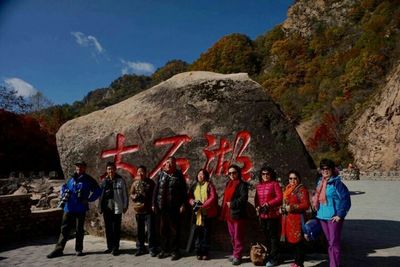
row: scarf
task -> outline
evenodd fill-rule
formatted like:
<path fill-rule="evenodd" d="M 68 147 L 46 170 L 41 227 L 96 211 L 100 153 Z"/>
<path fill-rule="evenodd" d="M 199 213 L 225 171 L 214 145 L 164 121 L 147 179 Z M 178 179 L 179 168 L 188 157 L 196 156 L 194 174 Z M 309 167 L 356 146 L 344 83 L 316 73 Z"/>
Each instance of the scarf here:
<path fill-rule="evenodd" d="M 325 204 L 326 204 L 326 191 L 327 183 L 329 179 L 322 178 L 322 180 L 320 184 L 317 189 L 316 194 L 313 198 L 313 205 L 315 209 L 318 209 L 320 203 Z"/>
<path fill-rule="evenodd" d="M 208 182 L 204 182 L 203 184 L 198 183 L 194 191 L 194 197 L 197 202 L 198 199 L 202 203 L 204 204 L 208 197 L 207 192 L 208 186 Z M 202 209 L 200 209 L 196 214 L 196 225 L 199 226 L 203 226 L 204 224 L 203 217 L 203 213 L 205 213 L 206 212 Z"/>
<path fill-rule="evenodd" d="M 288 184 L 285 189 L 283 193 L 283 199 L 286 200 L 287 200 L 294 190 L 295 190 L 298 185 L 294 185 Z"/>
<path fill-rule="evenodd" d="M 230 210 L 227 205 L 226 203 L 231 201 L 232 198 L 237 186 L 239 185 L 240 181 L 241 180 L 238 179 L 234 180 L 229 180 L 229 181 L 224 192 L 224 196 L 221 214 L 222 219 L 226 220 L 230 220 Z"/>

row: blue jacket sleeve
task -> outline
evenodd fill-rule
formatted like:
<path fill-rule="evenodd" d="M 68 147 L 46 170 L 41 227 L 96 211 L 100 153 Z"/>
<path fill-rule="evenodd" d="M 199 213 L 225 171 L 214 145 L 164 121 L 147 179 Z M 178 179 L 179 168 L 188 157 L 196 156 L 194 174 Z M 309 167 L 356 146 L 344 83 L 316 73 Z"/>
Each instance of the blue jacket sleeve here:
<path fill-rule="evenodd" d="M 91 193 L 88 199 L 89 202 L 92 202 L 96 200 L 100 196 L 102 191 L 100 187 L 96 181 L 92 178 L 91 179 Z"/>
<path fill-rule="evenodd" d="M 336 191 L 338 195 L 340 200 L 339 203 L 337 210 L 337 216 L 338 216 L 343 219 L 348 214 L 346 213 L 350 210 L 351 204 L 350 194 L 348 189 L 344 183 L 340 181 L 336 183 Z"/>

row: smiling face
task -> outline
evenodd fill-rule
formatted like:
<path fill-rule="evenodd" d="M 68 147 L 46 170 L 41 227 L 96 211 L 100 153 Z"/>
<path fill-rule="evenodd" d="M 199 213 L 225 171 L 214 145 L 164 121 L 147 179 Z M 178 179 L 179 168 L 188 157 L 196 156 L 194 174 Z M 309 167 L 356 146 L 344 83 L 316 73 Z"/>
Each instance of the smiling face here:
<path fill-rule="evenodd" d="M 295 173 L 290 173 L 288 178 L 289 182 L 290 185 L 295 186 L 299 184 L 299 179 Z"/>
<path fill-rule="evenodd" d="M 144 180 L 146 177 L 146 170 L 143 168 L 138 168 L 137 171 L 137 177 L 142 180 Z"/>
<path fill-rule="evenodd" d="M 176 162 L 175 158 L 171 158 L 167 159 L 167 160 L 164 165 L 164 169 L 167 173 L 171 173 L 175 171 L 176 169 Z"/>
<path fill-rule="evenodd" d="M 197 179 L 199 183 L 203 183 L 203 182 L 205 179 L 204 171 L 202 170 L 200 171 L 199 172 L 197 176 Z"/>
<path fill-rule="evenodd" d="M 236 169 L 234 168 L 229 168 L 228 173 L 228 175 L 231 180 L 235 180 L 238 179 L 238 173 Z"/>
<path fill-rule="evenodd" d="M 269 171 L 265 170 L 264 169 L 261 173 L 262 180 L 266 182 L 266 181 L 270 181 L 271 179 L 271 173 Z"/>
<path fill-rule="evenodd" d="M 115 176 L 115 172 L 116 170 L 114 166 L 107 166 L 106 170 L 107 176 L 113 178 Z"/>
<path fill-rule="evenodd" d="M 325 179 L 327 179 L 331 177 L 332 175 L 332 170 L 331 168 L 327 166 L 324 166 L 320 168 L 322 176 Z"/>

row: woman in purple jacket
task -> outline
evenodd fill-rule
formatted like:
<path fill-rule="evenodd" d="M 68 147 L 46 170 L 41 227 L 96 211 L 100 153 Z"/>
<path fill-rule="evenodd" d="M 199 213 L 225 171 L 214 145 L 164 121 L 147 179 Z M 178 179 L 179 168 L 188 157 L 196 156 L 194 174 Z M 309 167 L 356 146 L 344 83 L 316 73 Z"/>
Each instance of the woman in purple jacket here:
<path fill-rule="evenodd" d="M 267 249 L 270 253 L 268 257 L 266 267 L 272 267 L 276 265 L 279 251 L 279 233 L 280 219 L 279 208 L 282 204 L 282 191 L 280 186 L 276 179 L 276 172 L 270 167 L 263 167 L 260 172 L 259 182 L 256 187 L 255 201 L 254 201 L 257 212 L 259 214 L 261 226 L 266 238 L 266 243 Z"/>

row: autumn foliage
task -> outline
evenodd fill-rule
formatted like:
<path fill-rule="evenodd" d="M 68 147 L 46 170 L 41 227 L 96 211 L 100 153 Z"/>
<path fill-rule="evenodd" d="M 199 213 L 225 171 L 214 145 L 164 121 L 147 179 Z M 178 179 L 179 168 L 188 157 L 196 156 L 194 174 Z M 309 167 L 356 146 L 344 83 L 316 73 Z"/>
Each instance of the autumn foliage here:
<path fill-rule="evenodd" d="M 212 47 L 207 51 L 201 55 L 199 59 L 194 62 L 191 67 L 191 70 L 196 70 L 211 71 L 221 73 L 232 73 L 245 72 L 253 75 L 259 71 L 260 63 L 260 58 L 256 51 L 252 40 L 246 36 L 241 34 L 231 34 L 222 38 Z"/>
<path fill-rule="evenodd" d="M 346 137 L 351 129 L 351 121 L 366 108 L 368 102 L 378 90 L 392 66 L 400 57 L 400 0 L 358 0 L 350 9 L 345 23 L 338 25 L 331 25 L 316 20 L 309 35 L 305 36 L 298 33 L 285 33 L 280 25 L 253 40 L 242 34 L 231 34 L 223 37 L 191 64 L 178 60 L 171 61 L 150 76 L 125 75 L 112 82 L 109 87 L 93 90 L 82 101 L 78 101 L 71 105 L 48 109 L 50 114 L 41 114 L 38 118 L 42 126 L 54 133 L 64 121 L 105 107 L 121 101 L 179 73 L 190 70 L 209 71 L 221 73 L 232 73 L 245 72 L 262 85 L 278 104 L 292 123 L 299 124 L 305 121 L 313 121 L 313 127 L 307 146 L 315 159 L 326 153 L 334 153 L 339 156 L 338 161 L 348 160 Z"/>
<path fill-rule="evenodd" d="M 0 158 L 1 166 L 0 175 L 7 175 L 12 171 L 22 172 L 39 171 L 60 171 L 60 167 L 56 144 L 55 135 L 50 134 L 42 128 L 37 120 L 31 116 L 17 114 L 0 109 Z"/>

